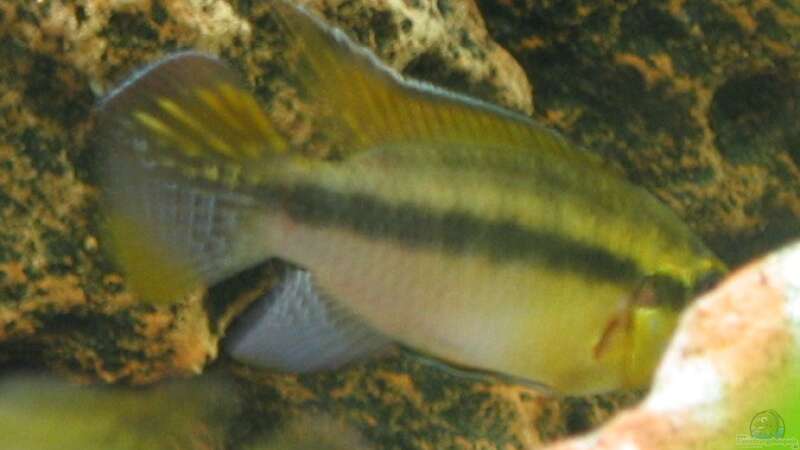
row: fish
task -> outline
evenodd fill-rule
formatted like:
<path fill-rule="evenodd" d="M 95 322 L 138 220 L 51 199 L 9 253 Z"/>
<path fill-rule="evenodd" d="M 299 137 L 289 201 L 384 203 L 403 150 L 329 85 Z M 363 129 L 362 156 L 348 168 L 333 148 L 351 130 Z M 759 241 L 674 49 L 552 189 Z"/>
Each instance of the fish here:
<path fill-rule="evenodd" d="M 95 143 L 99 157 L 103 244 L 125 276 L 129 287 L 143 299 L 156 304 L 172 303 L 199 288 L 207 288 L 267 260 L 281 260 L 288 268 L 281 282 L 232 326 L 224 349 L 235 359 L 259 367 L 303 373 L 335 369 L 398 343 L 452 367 L 498 374 L 546 386 L 562 394 L 578 395 L 647 386 L 684 305 L 702 285 L 726 272 L 725 265 L 674 212 L 644 189 L 624 179 L 602 159 L 527 116 L 478 99 L 404 77 L 341 31 L 301 7 L 275 0 L 274 15 L 296 52 L 295 78 L 306 99 L 332 112 L 320 128 L 338 139 L 343 151 L 337 159 L 308 157 L 271 119 L 240 75 L 217 57 L 192 51 L 174 53 L 142 69 L 107 94 L 98 104 Z"/>
<path fill-rule="evenodd" d="M 241 406 L 245 396 L 232 382 L 217 375 L 204 375 L 187 380 L 174 380 L 146 386 L 78 385 L 46 374 L 19 373 L 0 377 L 0 433 L 3 437 L 2 448 L 8 450 L 81 450 L 92 449 L 115 450 L 219 450 L 233 448 L 251 450 L 367 450 L 371 448 L 357 430 L 333 416 L 299 414 L 268 431 L 249 430 L 246 439 L 230 434 L 231 425 L 243 420 Z M 246 401 L 253 402 L 252 393 L 248 393 Z"/>
<path fill-rule="evenodd" d="M 174 381 L 145 387 L 76 385 L 50 375 L 17 373 L 12 375 L 4 374 L 0 380 L 0 433 L 3 437 L 1 448 L 12 450 L 82 450 L 89 449 L 122 450 L 217 449 L 227 448 L 226 424 L 237 418 L 239 406 L 233 384 L 221 378 L 205 376 L 188 380 Z"/>

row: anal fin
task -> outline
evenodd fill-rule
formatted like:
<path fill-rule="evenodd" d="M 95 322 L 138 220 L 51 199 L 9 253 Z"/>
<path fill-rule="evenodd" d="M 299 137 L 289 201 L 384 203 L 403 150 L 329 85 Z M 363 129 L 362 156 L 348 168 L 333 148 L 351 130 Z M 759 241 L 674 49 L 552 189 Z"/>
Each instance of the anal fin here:
<path fill-rule="evenodd" d="M 267 296 L 257 301 L 231 326 L 225 346 L 227 353 L 237 360 L 254 366 L 292 372 L 305 373 L 333 369 L 380 351 L 392 342 L 374 330 L 322 292 L 314 284 L 310 272 L 300 269 L 289 269 L 281 281 Z"/>

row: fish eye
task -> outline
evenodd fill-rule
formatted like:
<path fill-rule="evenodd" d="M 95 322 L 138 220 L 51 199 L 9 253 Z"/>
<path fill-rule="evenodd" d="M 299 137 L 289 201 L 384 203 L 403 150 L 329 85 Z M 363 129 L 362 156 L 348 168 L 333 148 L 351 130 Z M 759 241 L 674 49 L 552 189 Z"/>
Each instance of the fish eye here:
<path fill-rule="evenodd" d="M 674 311 L 679 311 L 685 306 L 690 297 L 688 290 L 684 283 L 677 279 L 663 274 L 654 274 L 645 278 L 642 282 L 642 286 L 639 291 L 645 295 L 640 294 L 636 301 L 639 306 L 654 306 L 663 305 Z"/>

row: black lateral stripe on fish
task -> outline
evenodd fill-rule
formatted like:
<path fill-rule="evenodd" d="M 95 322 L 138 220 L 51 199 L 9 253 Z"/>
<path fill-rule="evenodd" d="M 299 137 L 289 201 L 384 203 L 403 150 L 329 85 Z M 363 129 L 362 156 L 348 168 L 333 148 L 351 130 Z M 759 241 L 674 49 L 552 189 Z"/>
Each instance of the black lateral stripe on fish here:
<path fill-rule="evenodd" d="M 586 277 L 617 280 L 629 280 L 640 279 L 646 275 L 632 259 L 616 255 L 605 248 L 583 243 L 552 232 L 528 229 L 511 220 L 486 220 L 466 212 L 453 211 L 437 212 L 412 204 L 390 204 L 365 194 L 343 194 L 310 184 L 293 186 L 288 192 L 280 190 L 269 192 L 261 191 L 266 197 L 280 199 L 285 203 L 287 212 L 296 221 L 320 226 L 343 227 L 373 239 L 388 239 L 407 246 L 436 246 L 446 252 L 471 254 L 489 258 L 500 263 L 517 260 L 544 265 Z"/>
<path fill-rule="evenodd" d="M 274 3 L 291 39 L 300 45 L 300 80 L 313 100 L 329 105 L 339 116 L 328 131 L 341 134 L 350 150 L 341 161 L 316 161 L 298 155 L 231 69 L 215 58 L 190 52 L 174 55 L 138 73 L 100 103 L 96 144 L 103 152 L 103 203 L 111 250 L 135 292 L 154 302 L 170 302 L 199 285 L 210 285 L 268 258 L 279 257 L 310 272 L 323 293 L 317 307 L 335 309 L 330 323 L 365 323 L 367 327 L 351 326 L 324 361 L 346 361 L 347 340 L 389 338 L 456 364 L 542 382 L 563 392 L 582 393 L 645 385 L 674 324 L 682 298 L 639 299 L 648 279 L 662 279 L 687 288 L 724 266 L 673 213 L 643 190 L 615 177 L 595 156 L 570 146 L 557 134 L 514 112 L 400 77 L 338 31 L 333 31 L 305 12 L 278 1 Z M 301 336 L 317 349 L 325 348 L 307 328 L 287 336 Z M 298 326 L 314 327 L 313 315 L 300 317 Z M 286 367 L 327 366 L 294 361 Z"/>

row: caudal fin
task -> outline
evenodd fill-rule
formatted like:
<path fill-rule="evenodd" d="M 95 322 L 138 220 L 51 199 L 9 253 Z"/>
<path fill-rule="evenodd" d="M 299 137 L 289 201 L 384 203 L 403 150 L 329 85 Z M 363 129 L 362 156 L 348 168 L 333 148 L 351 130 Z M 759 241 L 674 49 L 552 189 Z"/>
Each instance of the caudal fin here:
<path fill-rule="evenodd" d="M 288 151 L 288 144 L 275 130 L 255 100 L 229 68 L 215 58 L 195 53 L 181 53 L 147 68 L 133 76 L 108 96 L 99 106 L 95 145 L 102 161 L 99 168 L 103 194 L 102 205 L 108 247 L 130 285 L 143 299 L 153 302 L 170 302 L 178 300 L 198 286 L 212 284 L 270 256 L 251 226 L 262 213 L 262 206 L 242 189 L 246 170 L 255 161 L 279 157 Z"/>

